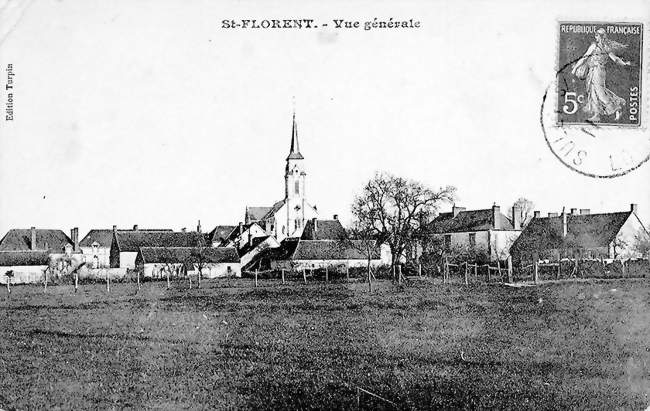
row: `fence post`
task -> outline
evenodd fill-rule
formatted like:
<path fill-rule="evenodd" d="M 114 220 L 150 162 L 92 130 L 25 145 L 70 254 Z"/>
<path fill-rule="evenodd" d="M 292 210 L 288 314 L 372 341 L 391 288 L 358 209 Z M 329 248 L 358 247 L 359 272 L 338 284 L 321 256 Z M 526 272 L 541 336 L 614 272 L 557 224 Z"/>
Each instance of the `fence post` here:
<path fill-rule="evenodd" d="M 446 283 L 448 275 L 449 270 L 448 261 L 448 257 L 445 257 L 443 275 L 443 284 Z"/>
<path fill-rule="evenodd" d="M 508 282 L 511 283 L 513 282 L 513 272 L 512 257 L 510 256 L 508 256 L 507 262 L 508 278 Z"/>
<path fill-rule="evenodd" d="M 78 289 L 78 271 L 75 271 L 75 293 L 77 293 Z"/>
<path fill-rule="evenodd" d="M 167 269 L 166 272 L 167 285 L 167 289 L 170 289 L 170 276 L 169 269 Z M 190 289 L 191 287 L 191 279 L 190 281 Z M 189 278 L 189 275 L 188 276 Z"/>
<path fill-rule="evenodd" d="M 281 270 L 282 280 L 282 284 L 285 284 L 285 270 L 283 269 Z"/>
<path fill-rule="evenodd" d="M 626 275 L 625 263 L 621 258 L 620 262 L 621 262 L 622 275 L 623 279 Z"/>
<path fill-rule="evenodd" d="M 398 272 L 398 283 L 401 284 L 402 282 L 402 268 L 401 264 L 397 266 Z"/>
<path fill-rule="evenodd" d="M 106 291 L 109 292 L 110 292 L 110 277 L 107 269 L 106 272 Z"/>
<path fill-rule="evenodd" d="M 422 267 L 421 263 L 418 263 L 418 275 L 421 279 L 422 275 Z"/>
<path fill-rule="evenodd" d="M 489 263 L 487 265 L 487 282 L 489 283 L 491 279 L 491 275 L 490 273 L 491 267 Z"/>
<path fill-rule="evenodd" d="M 503 277 L 501 269 L 500 261 L 501 260 L 497 259 L 497 267 L 499 275 L 500 281 L 503 282 Z"/>
<path fill-rule="evenodd" d="M 350 263 L 346 264 L 346 280 L 348 283 L 350 279 L 349 272 L 349 264 Z"/>
<path fill-rule="evenodd" d="M 329 282 L 329 278 L 328 267 L 326 264 L 325 269 L 325 282 L 327 283 Z"/>
<path fill-rule="evenodd" d="M 537 260 L 534 264 L 534 270 L 533 279 L 534 283 L 538 283 L 539 279 L 538 272 L 538 263 Z"/>
<path fill-rule="evenodd" d="M 304 268 L 302 269 L 304 284 L 307 284 L 306 273 L 306 269 Z"/>
<path fill-rule="evenodd" d="M 137 285 L 139 291 L 141 289 L 140 280 L 140 270 L 138 269 L 136 273 L 137 275 Z"/>
<path fill-rule="evenodd" d="M 11 277 L 9 276 L 7 276 L 7 281 L 6 285 L 8 294 L 11 294 L 10 284 L 11 280 Z"/>
<path fill-rule="evenodd" d="M 465 285 L 468 285 L 468 264 L 469 263 L 465 262 Z"/>
<path fill-rule="evenodd" d="M 561 271 L 561 256 L 559 256 L 558 259 L 558 266 L 556 274 L 556 279 L 558 280 L 560 279 Z"/>
<path fill-rule="evenodd" d="M 255 287 L 258 287 L 258 271 L 256 268 L 255 273 Z"/>
<path fill-rule="evenodd" d="M 477 262 L 475 262 L 474 267 L 474 273 L 475 279 L 477 282 L 478 276 L 478 266 Z"/>
<path fill-rule="evenodd" d="M 47 268 L 44 272 L 44 292 L 47 292 L 48 274 L 48 270 Z"/>

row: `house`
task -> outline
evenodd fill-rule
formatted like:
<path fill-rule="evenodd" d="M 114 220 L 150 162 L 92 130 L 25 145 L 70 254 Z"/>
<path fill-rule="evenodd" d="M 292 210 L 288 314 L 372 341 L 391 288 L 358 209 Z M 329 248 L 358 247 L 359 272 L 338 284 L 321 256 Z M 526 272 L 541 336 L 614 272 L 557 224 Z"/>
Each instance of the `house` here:
<path fill-rule="evenodd" d="M 640 256 L 634 248 L 635 236 L 640 232 L 649 233 L 638 217 L 638 208 L 637 204 L 631 204 L 629 211 L 593 214 L 587 209 L 573 209 L 568 213 L 550 213 L 545 217 L 541 217 L 540 212 L 535 210 L 533 218 L 513 245 L 511 251 L 514 260 L 521 261 L 555 260 L 563 258 L 625 259 Z"/>
<path fill-rule="evenodd" d="M 318 216 L 317 207 L 308 202 L 306 195 L 306 175 L 304 164 L 304 158 L 299 148 L 297 125 L 294 112 L 290 150 L 286 159 L 285 170 L 285 189 L 284 198 L 267 207 L 246 207 L 245 214 L 245 224 L 256 223 L 260 225 L 268 235 L 273 235 L 279 242 L 288 237 L 300 237 L 303 231 L 305 222 Z"/>
<path fill-rule="evenodd" d="M 239 248 L 237 250 L 241 261 L 242 267 L 247 268 L 249 264 L 259 255 L 266 250 L 280 247 L 280 243 L 272 235 L 265 235 L 267 236 L 251 237 L 249 241 Z"/>
<path fill-rule="evenodd" d="M 158 247 L 163 248 L 186 247 L 208 247 L 204 234 L 197 232 L 144 231 L 138 230 L 126 231 L 114 230 L 110 251 L 110 268 L 135 268 L 135 260 L 141 247 Z"/>
<path fill-rule="evenodd" d="M 44 273 L 48 269 L 50 261 L 50 253 L 46 250 L 35 251 L 27 250 L 21 251 L 0 251 L 0 283 L 6 284 L 11 275 L 11 284 L 36 283 L 42 281 Z"/>
<path fill-rule="evenodd" d="M 110 251 L 113 238 L 113 233 L 118 227 L 113 225 L 113 229 L 91 229 L 84 238 L 80 241 L 79 245 L 82 253 L 86 256 L 86 261 L 89 266 L 93 268 L 106 268 L 110 267 Z M 138 225 L 134 225 L 132 230 L 119 229 L 120 232 L 137 231 L 151 231 L 156 232 L 161 231 L 172 232 L 172 229 L 139 229 Z"/>
<path fill-rule="evenodd" d="M 453 206 L 452 211 L 439 214 L 428 226 L 434 248 L 440 249 L 449 255 L 455 257 L 473 259 L 480 261 L 494 261 L 507 259 L 509 255 L 509 249 L 521 232 L 520 213 L 518 207 L 513 207 L 511 219 L 502 214 L 499 206 L 493 205 L 490 209 L 472 210 L 466 210 L 466 208 Z"/>
<path fill-rule="evenodd" d="M 56 229 L 39 229 L 32 227 L 29 229 L 10 229 L 0 241 L 0 251 L 48 251 L 49 253 L 60 254 L 66 253 L 70 254 L 78 250 L 78 229 L 74 227 L 71 231 L 71 235 L 74 240 L 67 236 L 63 231 Z"/>
<path fill-rule="evenodd" d="M 135 260 L 135 266 L 143 271 L 143 277 L 161 278 L 166 276 L 168 271 L 170 275 L 176 276 L 180 274 L 201 272 L 202 278 L 213 278 L 229 276 L 241 277 L 241 263 L 236 250 L 231 247 L 207 247 L 141 247 Z"/>
<path fill-rule="evenodd" d="M 217 225 L 213 230 L 206 234 L 206 239 L 208 243 L 215 247 L 221 246 L 224 242 L 235 229 L 238 226 L 226 225 Z"/>
<path fill-rule="evenodd" d="M 222 247 L 233 247 L 240 249 L 250 242 L 252 239 L 260 237 L 268 237 L 269 235 L 260 224 L 254 222 L 245 224 L 240 222 L 219 245 Z"/>
<path fill-rule="evenodd" d="M 260 267 L 268 267 L 272 269 L 280 269 L 295 270 L 306 269 L 346 267 L 366 267 L 368 263 L 368 254 L 370 254 L 370 264 L 374 267 L 384 264 L 381 258 L 380 248 L 363 240 L 304 240 L 300 238 L 287 238 L 281 243 L 280 247 L 268 250 L 259 259 Z"/>

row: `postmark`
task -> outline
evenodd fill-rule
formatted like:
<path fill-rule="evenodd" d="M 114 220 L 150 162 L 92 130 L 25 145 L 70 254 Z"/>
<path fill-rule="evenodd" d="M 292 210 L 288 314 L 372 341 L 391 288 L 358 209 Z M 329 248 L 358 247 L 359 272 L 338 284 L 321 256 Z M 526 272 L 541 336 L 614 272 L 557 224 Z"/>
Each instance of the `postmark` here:
<path fill-rule="evenodd" d="M 645 25 L 640 22 L 598 22 L 564 21 L 557 24 L 557 55 L 555 80 L 547 89 L 543 100 L 540 120 L 546 141 L 553 154 L 567 167 L 586 176 L 601 178 L 610 178 L 624 175 L 638 168 L 650 158 L 650 136 L 647 129 L 647 88 L 644 67 L 648 67 L 647 54 L 644 44 Z"/>

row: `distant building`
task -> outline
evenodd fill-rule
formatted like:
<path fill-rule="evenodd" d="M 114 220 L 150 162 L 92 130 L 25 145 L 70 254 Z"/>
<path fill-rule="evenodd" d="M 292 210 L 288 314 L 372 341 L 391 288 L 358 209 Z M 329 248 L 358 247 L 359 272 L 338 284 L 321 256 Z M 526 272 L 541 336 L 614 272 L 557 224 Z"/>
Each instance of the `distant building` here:
<path fill-rule="evenodd" d="M 473 210 L 467 210 L 463 207 L 453 207 L 451 212 L 441 213 L 430 223 L 429 230 L 432 234 L 434 246 L 441 249 L 452 256 L 461 255 L 465 258 L 474 258 L 478 260 L 494 261 L 507 259 L 509 255 L 509 250 L 512 244 L 521 233 L 521 225 L 518 208 L 513 207 L 511 219 L 502 214 L 499 206 L 495 205 L 489 209 Z"/>
<path fill-rule="evenodd" d="M 312 218 L 318 217 L 318 212 L 315 206 L 311 205 L 306 198 L 306 174 L 303 162 L 304 158 L 299 149 L 298 134 L 295 113 L 293 119 L 290 152 L 286 159 L 285 172 L 285 190 L 284 199 L 276 202 L 271 207 L 246 207 L 245 214 L 245 224 L 257 223 L 263 228 L 267 235 L 273 235 L 279 242 L 288 237 L 300 237 L 303 231 L 305 222 Z"/>
<path fill-rule="evenodd" d="M 113 229 L 91 229 L 79 244 L 80 248 L 86 259 L 88 266 L 92 268 L 106 268 L 110 267 L 110 251 L 113 238 L 113 232 L 118 228 L 114 225 Z M 139 229 L 138 225 L 134 225 L 132 230 L 119 229 L 120 232 L 139 231 L 150 231 L 157 232 L 161 231 L 172 232 L 172 229 Z"/>
<path fill-rule="evenodd" d="M 0 241 L 0 251 L 48 251 L 49 253 L 58 254 L 66 253 L 70 254 L 74 252 L 78 249 L 78 229 L 74 228 L 70 231 L 74 240 L 67 236 L 63 231 L 56 229 L 39 229 L 32 227 L 29 229 L 10 229 Z"/>
<path fill-rule="evenodd" d="M 206 236 L 208 243 L 215 247 L 221 246 L 235 229 L 238 226 L 226 225 L 217 225 L 213 230 L 206 234 Z"/>
<path fill-rule="evenodd" d="M 241 263 L 236 250 L 230 247 L 165 247 L 141 247 L 135 260 L 135 266 L 143 270 L 144 277 L 162 278 L 166 276 L 168 271 L 171 276 L 183 275 L 187 273 L 198 273 L 200 269 L 203 278 L 213 278 L 230 276 L 241 277 Z"/>
<path fill-rule="evenodd" d="M 534 217 L 514 243 L 511 250 L 514 259 L 521 261 L 554 260 L 565 257 L 569 258 L 622 259 L 634 257 L 640 257 L 634 249 L 635 237 L 640 230 L 647 234 L 647 230 L 637 215 L 638 207 L 633 203 L 628 211 L 608 213 L 591 214 L 589 209 L 571 209 L 570 213 L 551 213 L 546 217 L 541 217 L 539 211 L 535 212 Z"/>
<path fill-rule="evenodd" d="M 141 231 L 139 230 L 127 231 L 114 230 L 110 252 L 110 268 L 135 268 L 135 260 L 141 247 L 157 247 L 164 248 L 187 247 L 211 247 L 207 243 L 205 236 L 199 232 L 179 232 L 157 231 Z"/>

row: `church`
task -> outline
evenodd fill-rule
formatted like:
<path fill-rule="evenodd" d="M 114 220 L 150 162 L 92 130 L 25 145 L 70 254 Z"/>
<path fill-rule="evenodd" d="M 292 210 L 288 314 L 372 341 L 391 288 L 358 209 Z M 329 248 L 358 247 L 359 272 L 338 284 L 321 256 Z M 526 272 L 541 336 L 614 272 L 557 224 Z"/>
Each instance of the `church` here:
<path fill-rule="evenodd" d="M 285 172 L 285 189 L 284 198 L 270 206 L 247 206 L 245 212 L 245 225 L 256 223 L 264 230 L 266 234 L 275 237 L 279 243 L 286 238 L 301 237 L 307 221 L 318 217 L 318 211 L 315 205 L 310 204 L 306 197 L 306 174 L 304 163 L 304 157 L 300 152 L 296 120 L 294 112 L 292 126 L 290 150 L 286 159 Z"/>

